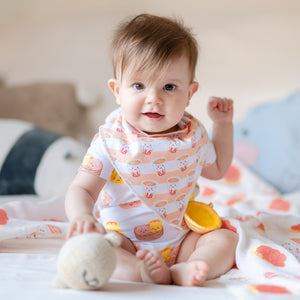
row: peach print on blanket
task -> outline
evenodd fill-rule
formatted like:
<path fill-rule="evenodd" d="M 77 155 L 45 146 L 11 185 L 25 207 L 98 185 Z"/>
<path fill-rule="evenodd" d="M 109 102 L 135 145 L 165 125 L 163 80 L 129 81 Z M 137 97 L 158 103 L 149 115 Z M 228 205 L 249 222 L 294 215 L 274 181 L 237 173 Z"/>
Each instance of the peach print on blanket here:
<path fill-rule="evenodd" d="M 248 288 L 251 292 L 258 293 L 263 293 L 280 294 L 291 294 L 291 292 L 284 287 L 280 286 L 270 285 L 249 285 Z"/>
<path fill-rule="evenodd" d="M 231 225 L 230 221 L 226 219 L 222 219 L 222 224 L 221 228 L 224 228 L 232 231 L 236 233 L 237 233 L 237 229 L 233 226 Z"/>
<path fill-rule="evenodd" d="M 241 178 L 241 174 L 240 170 L 237 166 L 231 165 L 229 170 L 223 179 L 224 182 L 231 185 L 234 185 L 239 183 Z"/>
<path fill-rule="evenodd" d="M 281 198 L 276 198 L 272 200 L 269 206 L 270 209 L 274 210 L 285 211 L 289 211 L 291 207 L 291 204 L 287 201 Z"/>
<path fill-rule="evenodd" d="M 284 254 L 279 251 L 279 250 L 271 248 L 271 247 L 263 245 L 257 245 L 259 246 L 255 246 L 251 251 L 251 255 L 252 254 L 259 257 L 275 266 L 279 267 L 283 267 L 285 266 L 285 262 L 287 258 Z"/>
<path fill-rule="evenodd" d="M 211 196 L 215 194 L 216 192 L 217 191 L 209 187 L 203 186 L 200 190 L 200 194 L 203 196 Z"/>
<path fill-rule="evenodd" d="M 300 232 L 300 224 L 295 224 L 297 225 L 294 225 L 287 229 L 293 232 Z"/>
<path fill-rule="evenodd" d="M 7 224 L 8 218 L 5 210 L 1 209 L 0 210 L 0 227 Z"/>

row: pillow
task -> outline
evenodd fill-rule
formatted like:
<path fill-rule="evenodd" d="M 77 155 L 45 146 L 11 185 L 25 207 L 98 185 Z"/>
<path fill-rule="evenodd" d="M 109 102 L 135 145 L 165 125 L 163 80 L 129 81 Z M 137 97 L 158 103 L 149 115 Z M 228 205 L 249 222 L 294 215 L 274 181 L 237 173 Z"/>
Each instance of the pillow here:
<path fill-rule="evenodd" d="M 26 121 L 32 123 L 41 128 L 59 133 L 59 134 L 78 138 L 82 132 L 80 132 L 83 127 L 81 120 L 85 119 L 86 109 L 79 102 L 76 96 L 76 91 L 74 85 L 70 83 L 58 82 L 43 82 L 37 83 L 23 85 L 9 86 L 4 86 L 0 84 L 0 118 L 15 119 Z"/>
<path fill-rule="evenodd" d="M 74 177 L 86 151 L 86 148 L 74 139 L 70 137 L 66 137 L 50 131 L 35 127 L 30 123 L 18 120 L 0 119 L 0 134 L 1 138 L 0 157 L 0 195 L 36 195 L 42 199 L 46 199 L 55 196 L 63 195 Z"/>
<path fill-rule="evenodd" d="M 300 91 L 296 91 L 286 99 L 279 101 L 275 101 L 262 104 L 256 107 L 248 113 L 243 121 L 235 125 L 234 141 L 235 145 L 234 149 L 236 157 L 249 167 L 252 171 L 261 177 L 282 193 L 290 193 L 300 190 L 300 123 L 299 119 L 300 113 Z"/>

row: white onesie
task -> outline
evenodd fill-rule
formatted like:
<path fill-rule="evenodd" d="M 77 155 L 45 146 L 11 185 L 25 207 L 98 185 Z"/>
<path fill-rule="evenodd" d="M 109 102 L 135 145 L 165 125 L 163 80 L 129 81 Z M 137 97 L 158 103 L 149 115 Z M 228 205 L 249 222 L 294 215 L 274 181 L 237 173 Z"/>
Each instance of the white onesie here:
<path fill-rule="evenodd" d="M 96 215 L 107 230 L 113 230 L 122 234 L 131 240 L 137 249 L 155 249 L 160 251 L 164 257 L 166 264 L 170 266 L 174 263 L 181 243 L 189 230 L 184 221 L 183 217 L 188 201 L 196 196 L 197 190 L 197 181 L 203 168 L 213 163 L 216 158 L 215 150 L 202 124 L 186 112 L 178 125 L 180 129 L 175 132 L 162 135 L 149 135 L 131 126 L 123 117 L 122 112 L 118 109 L 109 115 L 104 125 L 99 127 L 99 131 L 94 138 L 81 165 L 80 170 L 88 172 L 107 180 L 99 196 Z"/>

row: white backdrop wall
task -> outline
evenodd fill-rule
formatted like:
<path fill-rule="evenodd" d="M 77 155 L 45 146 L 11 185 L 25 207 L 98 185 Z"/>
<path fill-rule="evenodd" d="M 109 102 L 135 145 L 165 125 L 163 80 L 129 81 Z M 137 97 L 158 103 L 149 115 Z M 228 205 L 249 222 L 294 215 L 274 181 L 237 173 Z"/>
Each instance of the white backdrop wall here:
<path fill-rule="evenodd" d="M 110 64 L 109 47 L 112 32 L 119 21 L 131 14 L 146 12 L 169 16 L 181 16 L 187 26 L 192 27 L 201 47 L 201 53 L 197 71 L 197 79 L 200 84 L 200 89 L 192 100 L 188 110 L 192 112 L 210 128 L 210 123 L 206 115 L 206 101 L 210 95 L 225 96 L 235 99 L 235 121 L 240 120 L 250 108 L 261 102 L 282 98 L 300 87 L 300 0 L 213 0 L 209 1 L 199 0 L 155 0 L 149 1 L 123 0 L 23 0 L 0 0 L 0 76 L 4 78 L 7 84 L 20 84 L 39 81 L 60 80 L 73 82 L 76 86 L 80 100 L 88 104 L 95 103 L 89 112 L 89 122 L 85 128 L 86 134 L 92 135 L 107 113 L 116 107 L 113 96 L 107 87 L 107 81 L 112 75 L 112 69 Z"/>

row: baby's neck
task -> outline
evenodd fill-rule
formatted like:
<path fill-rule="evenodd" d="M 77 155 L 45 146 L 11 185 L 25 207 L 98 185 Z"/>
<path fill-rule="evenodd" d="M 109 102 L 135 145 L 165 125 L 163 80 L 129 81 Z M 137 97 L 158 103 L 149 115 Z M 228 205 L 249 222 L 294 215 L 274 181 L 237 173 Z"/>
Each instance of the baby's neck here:
<path fill-rule="evenodd" d="M 148 132 L 142 131 L 145 133 L 149 135 L 162 135 L 178 131 L 180 129 L 178 125 L 176 125 L 171 128 L 161 132 Z"/>

